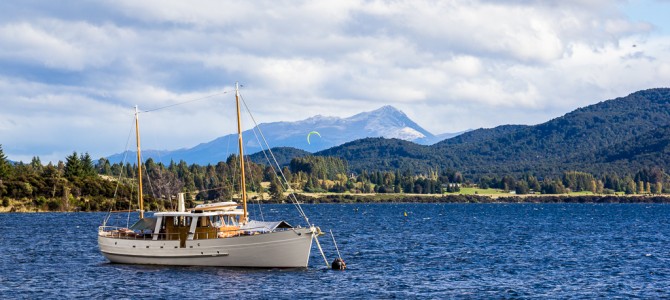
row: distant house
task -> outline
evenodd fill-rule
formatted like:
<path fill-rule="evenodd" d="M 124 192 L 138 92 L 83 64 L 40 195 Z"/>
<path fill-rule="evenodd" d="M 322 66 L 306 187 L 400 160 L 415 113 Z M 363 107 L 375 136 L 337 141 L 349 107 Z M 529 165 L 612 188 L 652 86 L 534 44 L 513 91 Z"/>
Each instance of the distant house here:
<path fill-rule="evenodd" d="M 461 185 L 460 183 L 445 183 L 447 184 L 442 184 L 442 188 L 452 188 L 459 187 L 460 189 Z"/>

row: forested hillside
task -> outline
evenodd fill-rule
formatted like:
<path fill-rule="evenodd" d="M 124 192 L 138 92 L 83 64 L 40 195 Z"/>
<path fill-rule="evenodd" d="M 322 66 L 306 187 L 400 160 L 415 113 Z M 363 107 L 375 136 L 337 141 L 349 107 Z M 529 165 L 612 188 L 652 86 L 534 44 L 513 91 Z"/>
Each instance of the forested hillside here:
<path fill-rule="evenodd" d="M 433 167 L 454 168 L 469 176 L 480 177 L 484 175 L 521 174 L 529 172 L 541 176 L 558 175 L 567 170 L 585 170 L 596 174 L 611 170 L 609 163 L 616 161 L 616 166 L 621 173 L 634 173 L 642 167 L 656 167 L 668 169 L 668 160 L 661 159 L 667 140 L 667 128 L 670 124 L 670 88 L 641 90 L 626 97 L 606 101 L 576 110 L 563 116 L 535 126 L 504 125 L 491 129 L 475 130 L 430 146 L 422 146 L 407 142 L 383 139 L 366 139 L 352 142 L 317 153 L 321 155 L 337 156 L 346 159 L 353 170 L 367 170 L 375 166 L 380 169 L 410 168 L 419 172 Z"/>
<path fill-rule="evenodd" d="M 312 154 L 304 150 L 288 147 L 277 147 L 271 149 L 272 153 L 277 161 L 280 165 L 288 165 L 292 159 L 307 156 Z M 266 149 L 265 153 L 261 151 L 249 155 L 250 160 L 255 163 L 269 165 L 268 159 L 272 159 L 270 153 Z"/>
<path fill-rule="evenodd" d="M 416 144 L 411 142 L 398 139 L 372 138 L 367 138 L 343 144 L 343 145 L 316 153 L 316 155 L 323 156 L 334 156 L 339 157 L 349 162 L 351 171 L 360 172 L 364 170 L 373 171 L 381 170 L 386 171 L 399 169 L 404 170 L 427 171 L 430 167 L 434 167 L 438 165 L 433 159 L 435 154 L 430 147 Z"/>
<path fill-rule="evenodd" d="M 0 211 L 97 211 L 137 209 L 137 166 L 129 163 L 112 163 L 104 157 L 94 162 L 87 153 L 80 155 L 74 153 L 66 158 L 65 162 L 43 166 L 38 157 L 34 157 L 30 164 L 10 163 L 5 157 L 0 144 Z M 284 192 L 290 189 L 296 192 L 323 193 L 399 193 L 440 194 L 444 191 L 443 184 L 451 182 L 462 182 L 463 178 L 456 172 L 432 172 L 426 176 L 407 171 L 383 172 L 363 172 L 357 175 L 349 173 L 346 161 L 335 157 L 317 156 L 303 156 L 291 160 L 289 164 L 280 170 L 247 161 L 245 174 L 246 182 L 251 201 L 263 201 L 282 202 L 286 196 Z M 143 191 L 146 210 L 158 211 L 175 209 L 177 193 L 186 193 L 187 207 L 194 207 L 194 201 L 222 201 L 239 200 L 240 188 L 239 156 L 231 155 L 226 161 L 204 166 L 171 161 L 168 165 L 157 163 L 149 157 L 143 164 Z M 457 186 L 448 187 L 446 191 L 457 190 Z"/>

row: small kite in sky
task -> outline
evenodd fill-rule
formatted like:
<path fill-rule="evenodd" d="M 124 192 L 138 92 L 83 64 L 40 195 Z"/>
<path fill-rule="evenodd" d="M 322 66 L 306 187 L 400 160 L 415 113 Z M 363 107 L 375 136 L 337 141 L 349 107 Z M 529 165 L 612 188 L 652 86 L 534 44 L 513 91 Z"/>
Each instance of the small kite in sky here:
<path fill-rule="evenodd" d="M 312 144 L 310 142 L 310 136 L 314 134 L 318 135 L 320 137 L 322 136 L 316 131 L 312 131 L 310 132 L 309 132 L 307 136 L 307 140 L 308 144 Z"/>

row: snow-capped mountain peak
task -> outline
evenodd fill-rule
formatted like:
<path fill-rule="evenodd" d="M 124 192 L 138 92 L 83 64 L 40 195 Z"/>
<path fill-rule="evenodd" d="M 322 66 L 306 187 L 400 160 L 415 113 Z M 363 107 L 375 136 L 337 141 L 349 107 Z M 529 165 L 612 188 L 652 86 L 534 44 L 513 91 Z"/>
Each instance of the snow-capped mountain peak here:
<path fill-rule="evenodd" d="M 259 124 L 271 147 L 292 147 L 312 152 L 319 151 L 359 139 L 370 137 L 396 138 L 411 141 L 421 142 L 434 139 L 435 136 L 421 127 L 409 118 L 406 114 L 392 106 L 387 105 L 373 111 L 363 112 L 347 118 L 317 115 L 303 120 L 292 122 L 278 122 Z M 228 142 L 236 140 L 236 133 L 231 135 L 223 136 L 207 143 L 203 143 L 189 149 L 183 149 L 170 153 L 162 153 L 162 158 L 178 161 L 182 159 L 190 163 L 214 163 L 220 161 L 225 161 L 227 153 L 223 153 L 220 149 L 225 149 Z M 250 129 L 242 133 L 246 146 L 246 153 L 254 153 L 261 150 Z M 320 135 L 312 135 L 308 142 L 307 135 L 312 131 L 317 131 Z M 123 157 L 118 154 L 108 158 L 113 162 L 116 156 Z"/>

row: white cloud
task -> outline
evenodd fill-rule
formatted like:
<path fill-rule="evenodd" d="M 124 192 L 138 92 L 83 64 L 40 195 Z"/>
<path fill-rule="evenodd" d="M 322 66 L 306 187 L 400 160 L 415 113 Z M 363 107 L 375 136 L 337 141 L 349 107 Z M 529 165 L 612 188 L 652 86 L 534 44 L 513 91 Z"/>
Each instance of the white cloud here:
<path fill-rule="evenodd" d="M 99 67 L 111 64 L 122 50 L 122 46 L 134 38 L 132 32 L 109 25 L 96 26 L 91 24 L 80 22 L 69 22 L 60 20 L 46 19 L 31 23 L 25 22 L 3 24 L 0 28 L 0 38 L 4 41 L 3 46 L 0 50 L 0 57 L 6 60 L 17 60 L 44 65 L 49 68 L 62 69 L 70 71 L 82 71 L 91 67 Z"/>
<path fill-rule="evenodd" d="M 643 89 L 667 85 L 670 74 L 670 37 L 653 33 L 658 26 L 638 17 L 632 21 L 621 9 L 625 1 L 428 1 L 273 1 L 249 2 L 217 1 L 110 1 L 86 4 L 86 14 L 78 15 L 67 7 L 81 4 L 65 2 L 59 7 L 24 4 L 19 12 L 6 11 L 14 6 L 5 6 L 4 21 L 0 21 L 0 64 L 7 67 L 0 68 L 0 142 L 10 157 L 55 156 L 75 150 L 91 152 L 95 157 L 123 150 L 133 104 L 145 110 L 199 98 L 231 89 L 235 80 L 244 84 L 243 94 L 262 122 L 303 119 L 317 114 L 347 116 L 389 104 L 399 107 L 430 131 L 437 133 L 512 123 L 538 123 L 576 108 Z M 227 95 L 218 98 L 142 115 L 145 148 L 171 149 L 189 147 L 233 131 L 232 126 L 225 125 Z"/>

